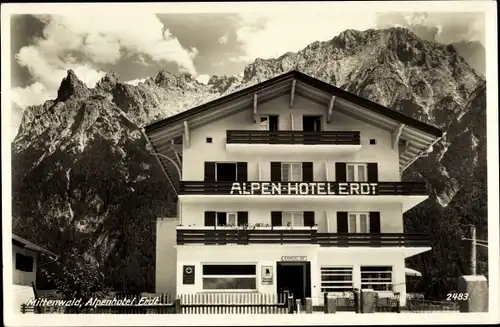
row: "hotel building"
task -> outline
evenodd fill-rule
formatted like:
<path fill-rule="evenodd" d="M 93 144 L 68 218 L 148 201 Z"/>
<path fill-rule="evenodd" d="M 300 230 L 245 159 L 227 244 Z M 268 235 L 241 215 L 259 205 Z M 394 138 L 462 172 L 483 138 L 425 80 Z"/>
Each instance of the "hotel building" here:
<path fill-rule="evenodd" d="M 354 288 L 376 290 L 381 297 L 400 292 L 401 304 L 405 304 L 405 259 L 430 250 L 428 235 L 404 233 L 404 213 L 429 198 L 425 183 L 400 181 L 402 172 L 416 160 L 429 152 L 443 134 L 439 129 L 347 92 L 297 71 L 292 71 L 152 124 L 145 128 L 149 149 L 156 157 L 177 197 L 177 217 L 160 217 L 157 222 L 156 291 L 180 294 L 211 292 L 236 292 L 281 293 L 287 289 L 297 298 L 312 297 L 315 305 L 321 303 L 323 294 L 350 291 Z"/>

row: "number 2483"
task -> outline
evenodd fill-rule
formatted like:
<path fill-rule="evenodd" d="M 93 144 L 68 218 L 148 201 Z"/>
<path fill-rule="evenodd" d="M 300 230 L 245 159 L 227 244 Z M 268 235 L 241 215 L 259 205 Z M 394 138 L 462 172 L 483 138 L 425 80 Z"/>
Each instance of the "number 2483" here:
<path fill-rule="evenodd" d="M 447 301 L 458 300 L 468 300 L 469 296 L 469 294 L 467 293 L 448 293 L 447 296 Z"/>

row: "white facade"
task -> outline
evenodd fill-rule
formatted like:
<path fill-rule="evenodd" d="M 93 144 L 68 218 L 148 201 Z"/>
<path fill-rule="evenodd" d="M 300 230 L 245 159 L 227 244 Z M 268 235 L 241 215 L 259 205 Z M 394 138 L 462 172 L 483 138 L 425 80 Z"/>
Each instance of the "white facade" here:
<path fill-rule="evenodd" d="M 197 244 L 176 240 L 176 231 L 220 230 L 233 230 L 238 227 L 218 226 L 217 217 L 214 224 L 207 226 L 206 213 L 225 213 L 225 222 L 237 224 L 238 212 L 245 212 L 245 225 L 268 231 L 273 223 L 273 212 L 279 212 L 283 226 L 275 226 L 271 229 L 286 234 L 288 230 L 335 234 L 347 232 L 338 226 L 338 217 L 341 212 L 347 216 L 348 233 L 370 233 L 371 213 L 375 211 L 378 222 L 376 234 L 404 234 L 403 213 L 426 199 L 427 195 L 293 195 L 250 195 L 187 193 L 179 195 L 177 219 L 158 219 L 157 228 L 156 291 L 183 294 L 207 292 L 253 292 L 277 294 L 281 271 L 297 262 L 305 267 L 302 273 L 307 289 L 302 296 L 312 297 L 314 306 L 321 304 L 323 291 L 334 292 L 335 288 L 378 288 L 379 296 L 389 296 L 395 292 L 401 293 L 401 304 L 405 304 L 405 258 L 430 250 L 430 246 L 371 246 L 367 245 L 345 246 L 325 246 L 315 242 L 299 244 L 283 244 L 279 242 L 264 244 Z M 186 131 L 182 148 L 182 181 L 203 183 L 206 178 L 205 162 L 229 163 L 246 162 L 245 181 L 264 182 L 272 180 L 271 162 L 290 163 L 312 162 L 313 182 L 335 182 L 337 177 L 336 163 L 355 164 L 377 163 L 377 182 L 401 182 L 399 146 L 394 146 L 394 132 L 352 117 L 332 109 L 330 122 L 327 122 L 328 107 L 296 95 L 290 109 L 290 93 L 258 104 L 258 114 L 250 108 Z M 302 116 L 321 116 L 321 131 L 343 131 L 360 132 L 360 145 L 318 144 L 271 144 L 227 143 L 227 130 L 261 130 L 260 121 L 262 116 L 278 116 L 278 131 L 302 131 Z M 218 278 L 243 281 L 249 288 L 238 286 L 228 289 L 217 288 Z M 217 275 L 220 267 L 239 266 L 253 267 L 233 276 L 229 272 L 227 276 Z M 305 218 L 297 218 L 296 224 L 293 212 L 308 213 L 313 216 L 315 226 L 304 226 Z M 367 281 L 375 275 L 379 276 L 379 280 Z M 185 277 L 187 268 L 192 276 Z M 287 226 L 286 221 L 294 226 Z"/>

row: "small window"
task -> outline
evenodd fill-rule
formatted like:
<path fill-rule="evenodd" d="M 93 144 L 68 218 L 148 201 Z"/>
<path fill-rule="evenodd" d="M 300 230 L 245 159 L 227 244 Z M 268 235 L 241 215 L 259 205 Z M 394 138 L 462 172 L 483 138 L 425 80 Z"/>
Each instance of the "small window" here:
<path fill-rule="evenodd" d="M 302 227 L 304 226 L 304 213 L 302 212 L 283 212 L 282 215 L 282 224 L 283 226 Z"/>
<path fill-rule="evenodd" d="M 346 171 L 347 182 L 366 182 L 367 180 L 367 165 L 365 164 L 348 164 L 346 165 L 347 173 Z"/>
<path fill-rule="evenodd" d="M 282 163 L 281 166 L 282 174 L 282 178 L 281 180 L 285 182 L 296 181 L 301 181 L 303 180 L 302 171 L 302 163 Z"/>
<path fill-rule="evenodd" d="M 370 139 L 370 145 L 376 145 L 376 139 Z"/>
<path fill-rule="evenodd" d="M 369 214 L 364 212 L 352 212 L 348 213 L 348 215 L 349 219 L 348 220 L 348 227 L 349 233 L 369 233 Z"/>
<path fill-rule="evenodd" d="M 212 143 L 212 138 L 211 137 L 207 137 L 206 139 L 206 143 Z"/>
<path fill-rule="evenodd" d="M 216 226 L 228 226 L 235 225 L 235 227 L 238 223 L 238 217 L 237 212 L 217 212 L 216 215 Z"/>
<path fill-rule="evenodd" d="M 376 291 L 392 291 L 392 266 L 361 266 L 361 289 L 372 289 Z"/>
<path fill-rule="evenodd" d="M 16 269 L 21 271 L 28 272 L 32 272 L 33 270 L 33 257 L 17 253 L 16 256 Z"/>

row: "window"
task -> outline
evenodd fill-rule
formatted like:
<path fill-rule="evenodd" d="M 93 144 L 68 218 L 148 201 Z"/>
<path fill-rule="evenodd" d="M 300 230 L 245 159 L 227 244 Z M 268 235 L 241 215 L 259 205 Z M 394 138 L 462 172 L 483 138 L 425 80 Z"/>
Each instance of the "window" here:
<path fill-rule="evenodd" d="M 348 223 L 348 229 L 349 233 L 369 233 L 369 213 L 357 212 L 359 213 L 351 212 L 347 214 L 349 218 Z"/>
<path fill-rule="evenodd" d="M 300 227 L 304 226 L 304 213 L 302 212 L 283 212 L 282 215 L 282 226 L 289 226 Z"/>
<path fill-rule="evenodd" d="M 352 291 L 353 287 L 353 267 L 321 267 L 321 292 L 323 293 Z"/>
<path fill-rule="evenodd" d="M 281 180 L 285 182 L 296 181 L 302 181 L 302 163 L 282 163 L 281 166 L 281 172 L 282 178 Z"/>
<path fill-rule="evenodd" d="M 278 129 L 278 116 L 261 116 L 260 118 L 260 122 L 259 126 L 260 130 L 269 131 L 277 131 Z"/>
<path fill-rule="evenodd" d="M 392 266 L 361 266 L 361 289 L 372 289 L 376 291 L 392 291 Z"/>
<path fill-rule="evenodd" d="M 222 226 L 237 225 L 238 220 L 238 216 L 237 212 L 217 212 L 216 215 L 216 226 Z"/>
<path fill-rule="evenodd" d="M 206 139 L 206 143 L 212 143 L 213 141 L 211 137 L 207 137 Z"/>
<path fill-rule="evenodd" d="M 347 171 L 347 182 L 366 182 L 367 180 L 367 165 L 365 164 L 348 164 L 346 165 Z"/>
<path fill-rule="evenodd" d="M 215 290 L 219 291 L 226 290 L 243 290 L 247 291 L 256 289 L 256 266 L 254 265 L 239 264 L 233 265 L 221 265 L 205 264 L 202 269 L 203 289 L 206 290 Z"/>
<path fill-rule="evenodd" d="M 33 257 L 17 253 L 16 256 L 16 269 L 21 271 L 28 272 L 32 272 L 33 270 Z"/>
<path fill-rule="evenodd" d="M 370 139 L 370 145 L 376 145 L 376 139 Z"/>

